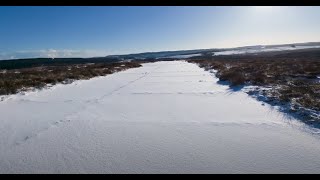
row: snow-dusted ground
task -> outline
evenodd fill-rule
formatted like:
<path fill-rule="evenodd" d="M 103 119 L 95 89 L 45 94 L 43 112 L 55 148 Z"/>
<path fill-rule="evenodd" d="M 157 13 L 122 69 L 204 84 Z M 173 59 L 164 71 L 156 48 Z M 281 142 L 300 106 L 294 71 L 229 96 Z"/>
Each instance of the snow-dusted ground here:
<path fill-rule="evenodd" d="M 201 53 L 198 53 L 194 54 L 181 55 L 169 56 L 165 58 L 170 58 L 183 59 L 197 56 L 201 56 Z"/>
<path fill-rule="evenodd" d="M 305 49 L 316 48 L 320 48 L 320 46 L 298 46 L 294 47 L 288 46 L 270 47 L 265 48 L 265 47 L 261 46 L 263 47 L 257 47 L 249 49 L 243 48 L 244 49 L 234 50 L 229 50 L 225 51 L 217 52 L 214 53 L 213 56 L 220 55 L 224 55 L 241 54 L 253 53 L 268 52 L 284 51 L 289 50 L 298 50 Z"/>
<path fill-rule="evenodd" d="M 136 68 L 106 76 L 80 81 L 67 85 L 57 85 L 50 89 L 37 92 L 31 92 L 24 95 L 14 95 L 0 103 L 0 173 L 320 173 L 320 139 L 318 134 L 295 120 L 290 120 L 266 104 L 262 104 L 241 91 L 232 91 L 226 86 L 218 84 L 216 78 L 196 65 L 181 61 L 174 62 L 160 62 L 144 64 L 142 68 Z"/>

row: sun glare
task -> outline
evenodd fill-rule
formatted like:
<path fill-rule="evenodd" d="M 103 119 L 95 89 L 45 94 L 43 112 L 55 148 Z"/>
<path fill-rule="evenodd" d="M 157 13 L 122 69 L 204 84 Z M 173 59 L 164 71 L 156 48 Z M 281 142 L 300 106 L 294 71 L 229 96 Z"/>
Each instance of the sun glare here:
<path fill-rule="evenodd" d="M 260 9 L 270 9 L 274 7 L 272 6 L 255 6 L 255 8 Z"/>

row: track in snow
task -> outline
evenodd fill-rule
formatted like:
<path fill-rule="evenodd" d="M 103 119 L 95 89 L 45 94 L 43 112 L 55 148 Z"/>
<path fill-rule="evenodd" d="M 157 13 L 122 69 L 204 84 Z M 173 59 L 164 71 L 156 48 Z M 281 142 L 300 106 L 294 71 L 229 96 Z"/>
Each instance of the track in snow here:
<path fill-rule="evenodd" d="M 217 83 L 217 78 L 195 65 L 182 61 L 160 62 L 143 64 L 142 68 L 136 68 L 106 76 L 80 81 L 67 85 L 57 85 L 50 89 L 37 92 L 31 92 L 24 95 L 16 95 L 9 99 L 0 103 L 1 124 L 0 129 L 0 173 L 317 173 L 320 169 L 320 140 L 318 135 L 294 119 L 289 119 L 268 105 L 263 106 L 257 101 L 241 91 L 234 92 L 226 86 Z"/>

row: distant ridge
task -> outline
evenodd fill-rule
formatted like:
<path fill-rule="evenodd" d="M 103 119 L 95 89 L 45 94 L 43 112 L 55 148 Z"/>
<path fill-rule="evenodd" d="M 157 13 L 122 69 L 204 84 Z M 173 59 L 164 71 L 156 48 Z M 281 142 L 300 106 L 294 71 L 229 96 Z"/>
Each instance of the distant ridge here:
<path fill-rule="evenodd" d="M 291 43 L 285 44 L 265 45 L 253 45 L 237 47 L 227 48 L 214 48 L 204 49 L 186 50 L 168 51 L 148 52 L 130 54 L 118 55 L 110 55 L 105 57 L 113 58 L 117 58 L 125 60 L 126 59 L 137 59 L 158 58 L 167 58 L 173 56 L 181 55 L 185 55 L 201 53 L 205 54 L 206 53 L 212 53 L 224 51 L 229 50 L 233 50 L 252 49 L 271 48 L 287 46 L 290 47 L 294 45 L 295 46 L 320 46 L 320 42 L 307 42 L 303 43 Z"/>
<path fill-rule="evenodd" d="M 204 55 L 212 54 L 217 52 L 226 51 L 238 50 L 255 49 L 272 48 L 283 47 L 304 46 L 319 46 L 320 48 L 320 42 L 307 42 L 303 43 L 289 43 L 285 44 L 265 45 L 253 45 L 237 47 L 227 48 L 216 48 L 202 49 L 184 50 L 166 51 L 148 52 L 136 53 L 117 55 L 110 55 L 102 57 L 98 57 L 82 58 L 81 57 L 75 58 L 61 58 L 57 57 L 52 61 L 66 60 L 70 60 L 74 59 L 84 61 L 90 61 L 95 60 L 102 61 L 111 60 L 109 61 L 120 60 L 149 59 L 168 58 L 177 56 L 182 55 L 203 54 Z M 45 58 L 37 57 L 39 58 L 8 59 L 11 60 L 17 60 L 38 59 L 48 59 L 52 60 L 52 58 Z M 0 60 L 1 61 L 9 61 L 7 60 Z"/>

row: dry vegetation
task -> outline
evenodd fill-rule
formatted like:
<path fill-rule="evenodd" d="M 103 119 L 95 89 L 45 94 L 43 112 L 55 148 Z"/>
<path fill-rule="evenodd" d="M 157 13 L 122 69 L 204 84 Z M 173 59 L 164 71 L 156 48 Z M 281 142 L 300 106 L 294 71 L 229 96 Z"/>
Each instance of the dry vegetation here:
<path fill-rule="evenodd" d="M 7 70 L 0 70 L 0 95 L 14 94 L 20 91 L 25 90 L 29 88 L 42 88 L 48 84 L 65 83 L 69 83 L 75 80 L 84 79 L 89 79 L 96 76 L 102 76 L 130 68 L 139 67 L 141 66 L 140 63 L 134 62 L 120 62 L 118 63 L 94 63 L 80 64 L 76 64 L 61 66 L 44 66 L 28 68 L 17 69 Z"/>
<path fill-rule="evenodd" d="M 256 85 L 260 87 L 271 87 L 271 90 L 263 90 L 262 93 L 270 99 L 284 103 L 288 103 L 292 105 L 290 111 L 297 111 L 299 107 L 304 109 L 306 108 L 315 111 L 320 112 L 320 62 L 319 58 L 285 57 L 280 57 L 258 58 L 252 56 L 239 59 L 228 59 L 227 57 L 208 60 L 189 60 L 189 62 L 197 63 L 201 67 L 205 68 L 207 70 L 213 69 L 217 70 L 216 76 L 221 80 L 230 82 L 230 86 L 241 85 Z"/>

